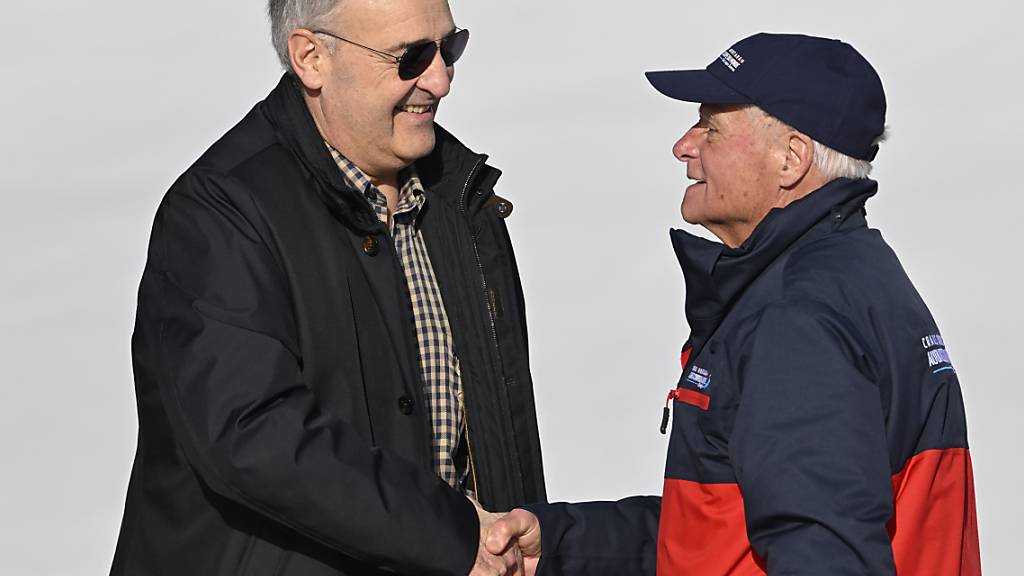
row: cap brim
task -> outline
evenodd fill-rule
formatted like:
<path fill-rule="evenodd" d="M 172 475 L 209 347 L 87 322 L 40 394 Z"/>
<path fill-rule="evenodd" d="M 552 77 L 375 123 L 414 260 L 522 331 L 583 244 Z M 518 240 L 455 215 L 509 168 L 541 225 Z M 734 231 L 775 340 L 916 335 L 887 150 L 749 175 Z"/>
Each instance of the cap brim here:
<path fill-rule="evenodd" d="M 742 104 L 753 103 L 750 99 L 733 90 L 706 70 L 679 70 L 675 71 L 653 71 L 644 73 L 654 88 L 668 97 L 679 100 L 698 103 L 717 104 Z"/>

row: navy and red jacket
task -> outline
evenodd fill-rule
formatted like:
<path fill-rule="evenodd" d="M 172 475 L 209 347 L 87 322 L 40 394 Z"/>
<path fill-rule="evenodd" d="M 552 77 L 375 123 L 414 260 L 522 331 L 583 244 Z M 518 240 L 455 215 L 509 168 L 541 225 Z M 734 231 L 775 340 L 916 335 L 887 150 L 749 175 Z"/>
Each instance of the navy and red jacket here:
<path fill-rule="evenodd" d="M 530 506 L 541 520 L 542 553 L 538 576 L 636 574 L 721 576 L 752 575 L 980 575 L 980 562 L 972 471 L 961 390 L 942 337 L 929 311 L 879 231 L 868 228 L 863 204 L 878 190 L 875 181 L 838 179 L 783 209 L 772 210 L 741 247 L 734 249 L 676 230 L 670 234 L 686 280 L 686 314 L 692 332 L 682 352 L 683 375 L 669 397 L 673 414 L 663 497 L 635 497 L 619 501 Z"/>

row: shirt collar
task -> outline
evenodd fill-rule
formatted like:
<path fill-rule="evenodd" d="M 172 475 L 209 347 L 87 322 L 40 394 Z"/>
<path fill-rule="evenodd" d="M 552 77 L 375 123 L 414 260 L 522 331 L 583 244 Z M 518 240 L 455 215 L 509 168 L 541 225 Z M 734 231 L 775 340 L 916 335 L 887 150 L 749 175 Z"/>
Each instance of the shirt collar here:
<path fill-rule="evenodd" d="M 364 172 L 336 149 L 325 141 L 327 147 L 346 181 L 369 201 L 371 207 L 381 221 L 387 223 L 388 219 L 386 200 L 382 192 L 374 186 Z M 407 213 L 412 220 L 417 219 L 426 201 L 425 191 L 413 164 L 399 172 L 400 192 L 393 218 Z"/>

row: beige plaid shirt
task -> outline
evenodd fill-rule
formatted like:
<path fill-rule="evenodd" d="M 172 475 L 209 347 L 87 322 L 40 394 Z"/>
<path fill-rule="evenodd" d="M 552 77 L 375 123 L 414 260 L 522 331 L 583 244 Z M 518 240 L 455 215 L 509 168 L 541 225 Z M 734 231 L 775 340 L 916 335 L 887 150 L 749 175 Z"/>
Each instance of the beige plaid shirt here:
<path fill-rule="evenodd" d="M 462 408 L 459 398 L 461 379 L 459 362 L 454 350 L 447 314 L 422 235 L 419 230 L 418 217 L 426 201 L 425 191 L 413 167 L 407 168 L 401 175 L 401 189 L 396 209 L 389 219 L 385 195 L 372 184 L 363 172 L 329 144 L 328 148 L 344 176 L 354 188 L 368 199 L 379 220 L 387 226 L 391 235 L 404 272 L 412 304 L 418 343 L 419 364 L 433 429 L 433 462 L 436 473 L 451 486 L 460 488 L 465 471 L 458 471 L 455 461 L 463 419 Z"/>

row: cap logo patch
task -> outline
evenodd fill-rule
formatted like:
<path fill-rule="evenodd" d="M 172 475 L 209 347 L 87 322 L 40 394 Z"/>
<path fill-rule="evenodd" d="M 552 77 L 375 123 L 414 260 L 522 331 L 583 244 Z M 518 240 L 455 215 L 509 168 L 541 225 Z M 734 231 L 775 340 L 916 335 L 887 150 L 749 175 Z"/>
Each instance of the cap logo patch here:
<path fill-rule="evenodd" d="M 730 49 L 722 53 L 720 57 L 721 62 L 732 71 L 734 71 L 744 63 L 743 57 L 734 49 L 730 48 Z"/>

